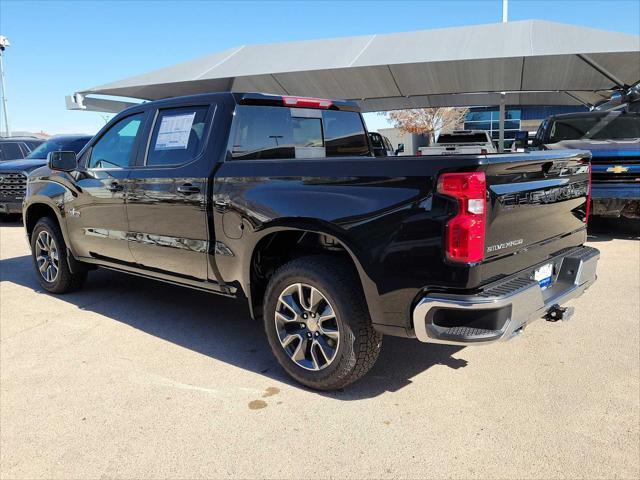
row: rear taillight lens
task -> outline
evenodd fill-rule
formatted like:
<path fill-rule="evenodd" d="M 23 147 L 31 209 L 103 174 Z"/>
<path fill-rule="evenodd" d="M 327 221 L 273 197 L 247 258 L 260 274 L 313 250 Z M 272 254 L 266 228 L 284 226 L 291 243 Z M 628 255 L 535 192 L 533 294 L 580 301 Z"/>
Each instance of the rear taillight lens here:
<path fill-rule="evenodd" d="M 311 108 L 328 109 L 332 107 L 333 103 L 331 100 L 325 99 L 306 97 L 282 96 L 283 104 L 288 107 L 307 108 Z"/>
<path fill-rule="evenodd" d="M 481 261 L 484 257 L 484 251 L 486 220 L 486 178 L 484 172 L 465 172 L 463 173 L 445 173 L 438 178 L 437 190 L 439 194 L 455 198 L 458 203 L 458 211 L 455 217 L 449 220 L 446 225 L 445 242 L 445 252 L 448 260 L 467 263 Z"/>
<path fill-rule="evenodd" d="M 482 148 L 480 153 L 483 155 L 484 155 L 488 154 L 488 150 L 483 148 Z"/>
<path fill-rule="evenodd" d="M 588 223 L 589 216 L 590 212 L 591 202 L 592 178 L 592 167 L 590 163 L 588 166 L 588 182 L 586 202 L 586 210 L 585 214 L 584 223 Z"/>

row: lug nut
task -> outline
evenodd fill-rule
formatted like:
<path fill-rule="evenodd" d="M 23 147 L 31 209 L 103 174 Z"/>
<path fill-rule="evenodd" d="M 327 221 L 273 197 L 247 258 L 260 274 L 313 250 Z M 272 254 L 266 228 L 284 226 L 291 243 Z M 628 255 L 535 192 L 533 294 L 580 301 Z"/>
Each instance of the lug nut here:
<path fill-rule="evenodd" d="M 308 317 L 308 316 L 306 313 L 302 315 L 303 319 L 307 319 Z"/>
<path fill-rule="evenodd" d="M 318 337 L 319 335 L 319 333 L 317 332 L 315 332 L 315 336 Z"/>
<path fill-rule="evenodd" d="M 308 332 L 307 335 L 310 339 L 312 336 L 311 332 Z"/>
<path fill-rule="evenodd" d="M 316 314 L 315 313 L 311 313 L 312 318 L 315 318 L 316 316 Z"/>
<path fill-rule="evenodd" d="M 304 329 L 306 325 L 303 323 L 301 323 L 300 326 L 301 329 Z"/>

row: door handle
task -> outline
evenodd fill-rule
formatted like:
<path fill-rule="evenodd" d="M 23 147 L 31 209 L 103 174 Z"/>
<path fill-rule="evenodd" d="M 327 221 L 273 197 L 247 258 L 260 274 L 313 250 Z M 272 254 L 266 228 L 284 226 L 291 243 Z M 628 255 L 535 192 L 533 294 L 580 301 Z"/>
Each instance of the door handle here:
<path fill-rule="evenodd" d="M 114 193 L 117 192 L 121 191 L 125 188 L 123 186 L 116 182 L 112 182 L 107 188 L 109 191 Z"/>
<path fill-rule="evenodd" d="M 185 195 L 188 195 L 200 193 L 200 187 L 189 184 L 185 184 L 178 187 L 177 188 L 178 193 Z"/>

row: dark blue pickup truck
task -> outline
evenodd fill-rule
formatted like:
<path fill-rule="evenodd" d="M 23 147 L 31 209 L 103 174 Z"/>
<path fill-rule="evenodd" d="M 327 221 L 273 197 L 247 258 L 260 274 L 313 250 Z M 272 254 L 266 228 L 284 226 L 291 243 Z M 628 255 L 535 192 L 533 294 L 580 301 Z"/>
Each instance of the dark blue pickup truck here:
<path fill-rule="evenodd" d="M 640 217 L 640 113 L 614 111 L 612 112 L 590 112 L 566 114 L 549 117 L 539 128 L 534 144 L 544 149 L 572 149 L 589 150 L 592 154 L 592 215 L 601 216 L 636 218 Z"/>

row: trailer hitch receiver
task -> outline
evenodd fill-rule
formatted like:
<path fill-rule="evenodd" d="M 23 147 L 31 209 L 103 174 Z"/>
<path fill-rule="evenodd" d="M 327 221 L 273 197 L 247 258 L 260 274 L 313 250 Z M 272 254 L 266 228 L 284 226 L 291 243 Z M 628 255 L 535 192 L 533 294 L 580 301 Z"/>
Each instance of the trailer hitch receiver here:
<path fill-rule="evenodd" d="M 545 316 L 544 315 L 545 320 L 552 322 L 556 322 L 560 320 L 565 321 L 569 320 L 574 314 L 574 307 L 562 307 L 555 303 L 547 312 Z"/>

